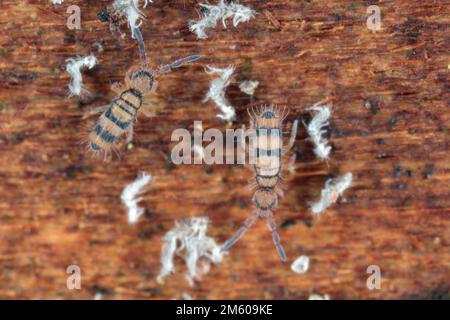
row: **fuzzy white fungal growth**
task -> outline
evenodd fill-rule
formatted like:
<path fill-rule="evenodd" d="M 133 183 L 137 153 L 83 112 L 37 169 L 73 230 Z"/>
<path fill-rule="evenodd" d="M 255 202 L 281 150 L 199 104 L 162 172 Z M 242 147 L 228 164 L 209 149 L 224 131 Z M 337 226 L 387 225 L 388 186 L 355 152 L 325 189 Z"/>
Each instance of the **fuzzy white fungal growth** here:
<path fill-rule="evenodd" d="M 239 84 L 239 89 L 243 92 L 250 96 L 254 95 L 254 93 L 256 89 L 259 85 L 259 81 L 257 81 L 245 80 Z"/>
<path fill-rule="evenodd" d="M 144 186 L 145 186 L 151 181 L 152 177 L 144 172 L 135 180 L 135 181 L 125 187 L 126 188 L 122 191 L 121 198 L 122 202 L 124 203 L 128 210 L 128 223 L 132 224 L 136 223 L 141 215 L 144 214 L 145 210 L 137 205 L 143 199 L 138 197 L 143 191 Z"/>
<path fill-rule="evenodd" d="M 309 124 L 305 126 L 309 135 L 309 140 L 311 140 L 314 145 L 314 152 L 317 157 L 322 161 L 327 160 L 329 156 L 332 147 L 328 145 L 328 141 L 322 136 L 325 132 L 324 127 L 329 126 L 329 119 L 331 115 L 331 105 L 322 105 L 316 104 L 306 110 L 316 111 L 317 112 L 312 119 Z"/>
<path fill-rule="evenodd" d="M 206 29 L 215 28 L 219 20 L 222 19 L 222 22 L 225 29 L 227 28 L 226 19 L 233 17 L 233 26 L 236 27 L 241 22 L 246 22 L 255 16 L 256 12 L 248 7 L 232 2 L 226 4 L 224 0 L 220 0 L 217 5 L 200 4 L 201 9 L 204 13 L 199 21 L 189 21 L 189 27 L 190 31 L 195 33 L 198 39 L 203 39 L 207 38 Z"/>
<path fill-rule="evenodd" d="M 113 10 L 117 12 L 121 13 L 127 17 L 129 27 L 132 31 L 131 36 L 134 40 L 135 37 L 134 28 L 139 28 L 142 23 L 142 19 L 146 16 L 139 9 L 139 0 L 115 0 L 112 5 Z M 152 3 L 152 0 L 145 0 L 143 8 L 145 8 L 148 4 L 148 2 Z"/>
<path fill-rule="evenodd" d="M 216 264 L 222 261 L 224 254 L 221 250 L 221 246 L 216 243 L 214 239 L 206 235 L 208 224 L 208 217 L 195 217 L 190 219 L 185 219 L 175 223 L 175 227 L 165 234 L 163 239 L 164 243 L 162 248 L 161 257 L 161 261 L 162 267 L 158 279 L 160 281 L 175 270 L 173 259 L 175 254 L 184 258 L 188 270 L 187 275 L 188 282 L 193 285 L 193 279 L 200 279 L 200 276 L 208 272 L 211 262 Z M 200 260 L 204 263 L 202 269 L 197 265 Z"/>
<path fill-rule="evenodd" d="M 203 160 L 205 156 L 204 147 L 203 149 L 202 143 L 201 141 L 197 141 L 197 139 L 194 139 L 193 152 L 194 150 L 195 157 L 199 159 L 199 160 Z M 203 135 L 203 131 L 201 123 L 198 123 L 194 125 L 194 136 L 199 135 L 200 137 Z"/>
<path fill-rule="evenodd" d="M 100 292 L 96 292 L 94 296 L 93 300 L 102 300 L 103 296 L 104 295 Z"/>
<path fill-rule="evenodd" d="M 63 0 L 50 0 L 51 3 L 56 4 L 61 4 L 65 1 Z"/>
<path fill-rule="evenodd" d="M 66 71 L 71 75 L 71 81 L 68 86 L 70 91 L 69 96 L 70 97 L 77 95 L 81 95 L 82 93 L 87 91 L 82 87 L 82 78 L 81 69 L 84 68 L 92 69 L 97 63 L 97 59 L 92 55 L 88 56 L 67 59 Z"/>
<path fill-rule="evenodd" d="M 225 97 L 225 91 L 231 81 L 231 76 L 235 70 L 235 66 L 230 66 L 224 69 L 207 66 L 208 70 L 205 71 L 209 74 L 213 74 L 215 73 L 220 75 L 220 77 L 212 80 L 210 86 L 209 90 L 204 100 L 205 103 L 209 100 L 213 100 L 222 113 L 217 115 L 217 117 L 228 122 L 232 122 L 236 118 L 235 108 L 231 105 Z"/>
<path fill-rule="evenodd" d="M 295 272 L 296 273 L 302 274 L 306 272 L 308 270 L 309 266 L 309 259 L 307 256 L 303 256 L 303 255 L 299 257 L 291 264 L 291 270 Z"/>
<path fill-rule="evenodd" d="M 311 294 L 308 299 L 309 300 L 330 300 L 330 296 L 328 294 L 322 295 L 324 296 L 317 294 Z"/>
<path fill-rule="evenodd" d="M 182 299 L 185 300 L 193 300 L 192 296 L 188 293 L 187 292 L 183 292 L 181 295 Z"/>
<path fill-rule="evenodd" d="M 334 180 L 330 179 L 325 182 L 325 187 L 321 192 L 321 197 L 319 201 L 311 205 L 311 211 L 316 215 L 320 214 L 330 206 L 337 201 L 338 198 L 342 195 L 345 190 L 351 186 L 352 180 L 352 173 L 348 173 L 339 177 Z"/>

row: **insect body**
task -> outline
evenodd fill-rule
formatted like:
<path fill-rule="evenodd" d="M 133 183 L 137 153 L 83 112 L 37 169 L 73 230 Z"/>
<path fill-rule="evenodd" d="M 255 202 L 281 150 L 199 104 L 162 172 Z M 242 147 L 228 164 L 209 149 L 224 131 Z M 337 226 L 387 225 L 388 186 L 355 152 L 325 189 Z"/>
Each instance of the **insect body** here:
<path fill-rule="evenodd" d="M 276 207 L 278 203 L 278 198 L 284 194 L 281 186 L 283 163 L 283 157 L 293 146 L 297 129 L 297 120 L 293 123 L 290 141 L 287 146 L 283 146 L 283 140 L 282 133 L 283 121 L 287 115 L 286 111 L 281 112 L 278 108 L 272 106 L 268 107 L 265 106 L 256 110 L 252 109 L 252 113 L 248 112 L 251 118 L 251 126 L 256 136 L 253 153 L 255 153 L 256 160 L 253 166 L 253 170 L 255 175 L 253 185 L 256 189 L 252 200 L 255 206 L 252 216 L 247 219 L 242 227 L 224 245 L 222 250 L 227 250 L 238 241 L 257 219 L 266 219 L 269 228 L 272 234 L 272 238 L 282 261 L 286 261 L 286 255 L 280 241 L 273 215 L 273 211 Z"/>
<path fill-rule="evenodd" d="M 121 92 L 118 98 L 114 99 L 106 111 L 101 115 L 94 128 L 89 135 L 89 145 L 91 150 L 95 152 L 109 151 L 112 145 L 114 145 L 122 134 L 131 130 L 133 123 L 137 116 L 142 104 L 143 93 L 131 87 Z"/>
<path fill-rule="evenodd" d="M 88 145 L 90 150 L 96 153 L 104 153 L 105 157 L 115 145 L 123 134 L 128 133 L 128 141 L 131 141 L 133 133 L 133 125 L 143 105 L 143 99 L 154 91 L 157 86 L 156 78 L 161 74 L 170 72 L 174 68 L 178 67 L 185 63 L 197 60 L 201 57 L 196 55 L 180 59 L 168 65 L 161 66 L 155 71 L 148 69 L 144 45 L 140 31 L 136 27 L 135 31 L 138 40 L 142 62 L 142 66 L 136 70 L 131 69 L 127 72 L 124 85 L 119 85 L 115 84 L 112 88 L 118 95 L 109 105 L 93 109 L 92 113 L 103 112 L 90 133 Z"/>

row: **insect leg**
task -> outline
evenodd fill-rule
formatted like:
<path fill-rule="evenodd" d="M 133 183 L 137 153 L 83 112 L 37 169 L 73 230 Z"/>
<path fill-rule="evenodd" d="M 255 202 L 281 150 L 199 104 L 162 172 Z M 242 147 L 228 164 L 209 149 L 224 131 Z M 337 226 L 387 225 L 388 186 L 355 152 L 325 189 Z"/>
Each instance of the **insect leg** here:
<path fill-rule="evenodd" d="M 296 155 L 295 153 L 291 155 L 291 156 L 287 162 L 285 166 L 285 167 L 290 174 L 295 173 L 296 168 L 295 167 Z"/>
<path fill-rule="evenodd" d="M 285 149 L 286 151 L 291 149 L 293 146 L 295 142 L 295 139 L 297 134 L 298 124 L 298 120 L 295 120 L 293 123 L 291 131 L 291 134 L 289 142 L 286 147 Z"/>
<path fill-rule="evenodd" d="M 284 191 L 282 187 L 283 185 L 281 180 L 275 187 L 275 191 L 276 193 L 280 198 L 284 196 Z"/>
<path fill-rule="evenodd" d="M 287 258 L 284 250 L 280 242 L 280 238 L 278 233 L 276 229 L 276 225 L 273 218 L 268 218 L 267 223 L 272 234 L 272 237 L 275 245 L 277 249 L 279 255 L 282 261 L 282 262 L 286 262 Z"/>
<path fill-rule="evenodd" d="M 152 111 L 151 110 L 142 108 L 141 110 L 145 117 L 150 118 L 152 118 L 156 116 L 156 112 Z M 149 107 L 153 107 L 156 105 L 145 105 L 144 107 L 151 108 Z"/>
<path fill-rule="evenodd" d="M 120 94 L 124 89 L 124 87 L 122 83 L 118 82 L 113 82 L 110 87 L 113 92 L 117 94 Z"/>
<path fill-rule="evenodd" d="M 257 217 L 253 215 L 250 217 L 245 221 L 243 226 L 227 241 L 226 241 L 221 250 L 222 251 L 226 251 L 235 244 L 254 223 Z"/>
<path fill-rule="evenodd" d="M 248 183 L 247 188 L 248 190 L 252 190 L 257 189 L 255 188 L 259 185 L 258 184 L 256 180 L 256 178 L 251 178 Z"/>
<path fill-rule="evenodd" d="M 127 132 L 126 143 L 127 144 L 131 143 L 133 141 L 134 133 L 134 127 L 132 122 L 129 127 Z"/>
<path fill-rule="evenodd" d="M 85 113 L 82 118 L 85 119 L 93 115 L 97 114 L 102 113 L 108 109 L 109 105 L 105 105 L 103 106 L 96 107 Z"/>

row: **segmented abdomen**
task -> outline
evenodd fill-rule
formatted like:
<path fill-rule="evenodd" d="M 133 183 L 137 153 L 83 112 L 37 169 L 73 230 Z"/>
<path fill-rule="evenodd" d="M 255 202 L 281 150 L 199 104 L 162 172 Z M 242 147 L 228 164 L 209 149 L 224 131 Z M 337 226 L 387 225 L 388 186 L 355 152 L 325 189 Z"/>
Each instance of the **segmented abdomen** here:
<path fill-rule="evenodd" d="M 281 152 L 282 142 L 281 131 L 279 127 L 260 127 L 256 129 L 257 136 L 256 139 L 256 163 L 254 167 L 256 175 L 256 180 L 259 186 L 265 188 L 273 188 L 278 182 L 281 169 Z"/>
<path fill-rule="evenodd" d="M 112 101 L 108 109 L 102 114 L 89 135 L 89 145 L 92 151 L 97 152 L 109 151 L 113 145 L 117 142 L 118 138 L 127 131 L 132 123 L 135 119 L 142 103 L 142 96 L 138 91 L 131 89 L 127 89 L 122 92 L 119 97 Z"/>

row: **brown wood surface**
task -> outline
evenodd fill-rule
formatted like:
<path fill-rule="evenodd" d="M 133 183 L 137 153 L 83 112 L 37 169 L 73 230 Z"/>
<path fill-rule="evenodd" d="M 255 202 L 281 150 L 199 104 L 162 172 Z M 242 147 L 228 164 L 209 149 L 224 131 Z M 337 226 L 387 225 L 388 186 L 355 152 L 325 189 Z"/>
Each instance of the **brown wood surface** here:
<path fill-rule="evenodd" d="M 139 62 L 137 44 L 127 35 L 123 40 L 110 32 L 107 24 L 99 22 L 96 15 L 108 1 L 68 1 L 55 7 L 47 1 L 2 1 L 0 8 L 0 298 L 92 299 L 95 292 L 104 292 L 104 299 L 179 299 L 184 291 L 196 299 L 306 299 L 311 293 L 328 294 L 333 298 L 448 298 L 450 278 L 450 215 L 449 109 L 450 37 L 449 1 L 379 1 L 295 0 L 241 1 L 260 13 L 254 20 L 223 30 L 220 23 L 207 40 L 198 40 L 187 28 L 188 19 L 197 19 L 197 1 L 155 1 L 144 10 L 147 17 L 142 28 L 149 56 L 154 66 L 191 54 L 201 54 L 203 59 L 160 78 L 159 88 L 152 99 L 159 107 L 155 119 L 140 118 L 135 127 L 136 135 L 133 149 L 122 151 L 121 158 L 106 163 L 93 159 L 78 143 L 85 138 L 88 123 L 81 118 L 86 111 L 109 102 L 114 96 L 109 83 L 122 80 L 127 69 Z M 162 237 L 179 218 L 207 215 L 211 223 L 208 233 L 221 243 L 230 237 L 252 211 L 251 192 L 245 187 L 253 172 L 244 166 L 216 165 L 173 166 L 166 158 L 173 146 L 170 136 L 175 128 L 193 128 L 193 120 L 202 120 L 205 128 L 227 128 L 216 116 L 214 104 L 202 102 L 211 78 L 203 70 L 208 63 L 220 67 L 236 64 L 236 82 L 227 89 L 227 96 L 237 108 L 239 120 L 231 126 L 237 128 L 249 121 L 245 110 L 251 103 L 272 103 L 292 107 L 288 123 L 298 116 L 309 120 L 306 107 L 327 97 L 335 105 L 329 134 L 334 148 L 328 165 L 315 160 L 304 127 L 300 128 L 295 149 L 298 155 L 296 173 L 287 175 L 287 191 L 275 212 L 289 263 L 281 264 L 265 224 L 259 221 L 231 251 L 222 264 L 215 266 L 191 289 L 184 278 L 185 267 L 180 258 L 176 260 L 177 273 L 168 277 L 163 285 L 157 283 Z M 355 181 L 342 200 L 319 219 L 313 219 L 307 205 L 318 197 L 326 178 L 351 171 Z M 119 193 L 143 170 L 156 176 L 141 202 L 148 212 L 137 225 L 128 225 Z M 101 63 L 83 75 L 86 88 L 94 95 L 85 102 L 67 98 L 68 74 L 64 71 L 66 58 L 94 53 Z M 381 7 L 383 29 L 375 33 L 366 27 L 366 8 L 373 3 Z M 66 288 L 66 267 L 73 264 L 81 266 L 82 289 L 71 291 Z M 366 289 L 366 267 L 373 264 L 382 268 L 382 290 Z M 67 8 L 71 3 L 81 6 L 81 30 L 66 29 Z M 301 276 L 290 271 L 290 262 L 303 253 L 311 258 L 310 270 Z M 256 80 L 261 83 L 251 99 L 237 88 L 241 80 Z M 105 50 L 98 53 L 96 42 L 100 42 Z"/>

